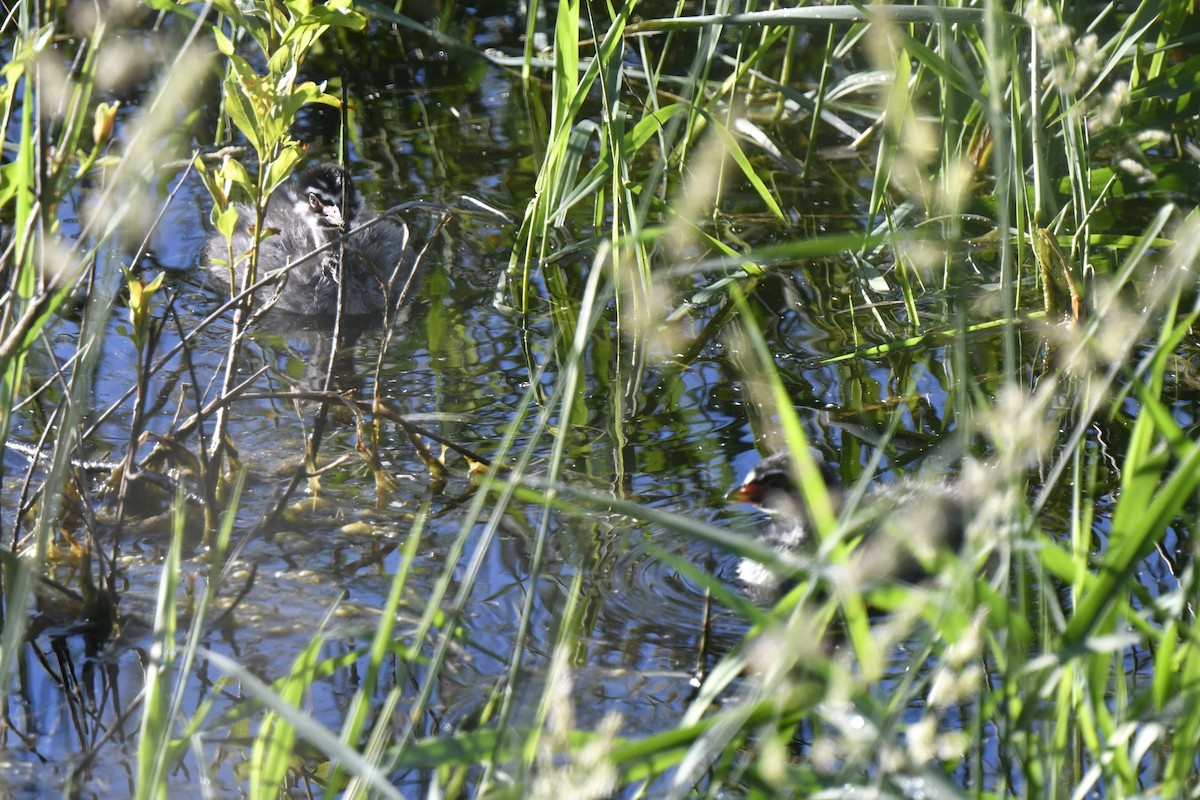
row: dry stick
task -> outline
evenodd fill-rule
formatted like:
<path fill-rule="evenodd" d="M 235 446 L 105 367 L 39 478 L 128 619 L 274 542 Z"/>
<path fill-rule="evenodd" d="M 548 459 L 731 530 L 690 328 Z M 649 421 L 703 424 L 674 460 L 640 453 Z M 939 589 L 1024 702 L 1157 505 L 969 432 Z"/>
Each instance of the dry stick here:
<path fill-rule="evenodd" d="M 152 367 L 147 377 L 151 377 L 163 369 L 174 355 L 191 343 L 191 339 L 224 314 L 233 303 L 232 301 L 221 306 L 197 325 L 191 333 L 184 335 L 181 331 L 181 341 Z M 22 409 L 31 403 L 56 382 L 66 378 L 66 369 L 72 366 L 82 356 L 82 351 L 77 350 L 48 377 L 44 383 L 31 392 L 13 408 L 14 412 Z M 137 386 L 132 386 L 107 408 L 85 432 L 84 440 L 90 438 L 103 423 L 135 393 Z M 4 358 L 0 354 L 0 362 Z"/>
<path fill-rule="evenodd" d="M 257 280 L 260 254 L 260 246 L 264 234 L 263 227 L 270 199 L 270 193 L 261 193 L 266 179 L 264 164 L 259 162 L 256 188 L 260 191 L 253 208 L 254 221 L 249 262 L 241 276 L 242 299 L 235 306 L 231 333 L 224 362 L 224 370 L 218 396 L 223 396 L 231 389 L 236 378 L 237 365 L 245 336 L 254 320 L 254 296 L 245 292 L 247 284 L 252 284 Z M 214 484 L 222 472 L 222 463 L 227 444 L 229 419 L 226 406 L 222 405 L 217 409 L 210 452 L 201 452 L 201 458 L 206 461 L 207 474 Z M 229 284 L 232 294 L 238 282 L 232 236 L 225 243 L 228 258 Z M 277 142 L 272 148 L 272 158 L 277 157 L 280 149 Z M 205 494 L 210 493 L 206 487 Z"/>
<path fill-rule="evenodd" d="M 167 366 L 174 357 L 191 346 L 195 338 L 232 308 L 240 303 L 249 295 L 272 282 L 285 279 L 290 270 L 338 244 L 342 239 L 411 209 L 435 209 L 444 215 L 440 227 L 455 213 L 473 214 L 468 210 L 451 209 L 439 204 L 422 201 L 409 201 L 391 207 L 372 220 L 351 230 L 334 240 L 292 262 L 285 267 L 274 271 L 232 296 L 197 324 L 193 330 L 180 336 L 180 340 L 154 364 L 149 369 L 146 378 L 151 378 Z M 420 450 L 421 444 L 411 437 L 416 434 L 440 443 L 478 463 L 490 466 L 488 460 L 467 448 L 408 422 L 381 404 L 377 404 L 381 415 L 401 426 Z M 205 419 L 228 402 L 241 396 L 250 383 L 266 371 L 265 366 L 234 388 L 225 392 L 187 420 L 184 424 L 172 432 L 173 437 L 185 436 Z M 81 436 L 81 442 L 90 439 L 113 414 L 136 393 L 137 388 L 134 384 L 99 414 Z M 38 395 L 65 374 L 61 370 L 38 389 Z M 415 274 L 415 268 L 401 293 L 402 298 L 408 294 Z M 142 466 L 156 455 L 157 449 L 141 461 Z M 63 368 L 79 357 L 76 352 Z M 32 401 L 32 397 L 22 401 L 22 406 Z M 423 257 L 429 246 L 428 242 L 422 252 Z M 16 343 L 6 342 L 11 348 Z M 278 398 L 277 394 L 264 396 Z"/>
<path fill-rule="evenodd" d="M 43 384 L 11 409 L 14 414 L 33 402 L 53 385 L 59 384 L 65 398 L 70 391 L 70 379 L 66 371 L 68 367 L 73 366 L 87 350 L 78 348 L 64 363 L 59 364 L 54 354 L 54 348 L 46 344 L 46 351 L 55 368 Z M 35 459 L 23 480 L 13 532 L 12 545 L 14 551 L 22 546 L 19 536 L 22 520 L 42 494 L 43 487 L 31 492 L 33 470 L 36 464 Z M 38 297 L 34 298 L 19 322 L 18 327 L 2 347 L 7 350 L 10 345 L 17 347 L 21 344 L 15 338 L 27 324 L 32 325 L 32 314 L 35 308 L 38 314 L 42 313 L 55 294 L 63 288 L 65 284 L 46 286 Z M 54 428 L 53 423 L 44 427 L 37 450 L 42 450 Z M 76 284 L 89 272 L 83 269 L 81 263 L 81 270 L 74 280 Z M 86 493 L 83 486 L 75 475 L 77 487 L 81 495 Z M 45 341 L 45 331 L 43 325 L 36 334 Z M 8 357 L 14 353 L 0 354 L 0 363 Z M 94 265 L 94 254 L 88 257 Z"/>
<path fill-rule="evenodd" d="M 19 552 L 29 538 L 35 535 L 36 531 L 32 531 L 25 539 L 19 538 L 19 532 L 24 518 L 41 496 L 44 490 L 44 483 L 35 491 L 30 492 L 33 482 L 33 474 L 38 464 L 40 457 L 31 459 L 29 467 L 22 482 L 18 505 L 18 509 L 14 522 L 11 549 L 13 553 Z M 53 420 L 63 408 L 60 404 L 54 410 L 47 424 L 41 434 L 37 447 L 39 453 L 46 447 L 51 433 L 54 429 Z"/>
<path fill-rule="evenodd" d="M 442 227 L 440 221 L 418 254 L 405 283 L 396 299 L 388 298 L 388 309 L 385 319 L 385 327 L 376 359 L 372 397 L 373 401 L 377 401 L 381 384 L 383 363 L 394 336 L 395 321 L 407 297 L 420 264 L 424 261 L 430 246 Z M 378 489 L 381 466 L 379 456 L 381 433 L 380 427 L 376 421 L 372 426 L 368 451 L 370 464 L 375 474 Z M 426 467 L 439 477 L 433 464 L 437 463 L 422 443 L 410 436 L 410 440 Z M 397 275 L 403 261 L 402 255 L 394 267 L 390 277 L 393 281 Z M 404 246 L 401 250 L 402 254 L 408 247 L 408 229 L 406 225 Z M 373 402 L 373 412 L 379 404 Z"/>
<path fill-rule="evenodd" d="M 66 361 L 61 364 L 55 363 L 55 370 L 46 379 L 43 384 L 32 391 L 11 410 L 14 414 L 22 410 L 29 405 L 53 385 L 61 381 L 65 390 L 66 370 L 74 365 L 81 356 L 83 351 L 76 349 Z M 53 348 L 47 345 L 47 351 L 52 359 L 54 355 Z M 39 335 L 45 335 L 40 331 Z"/>
<path fill-rule="evenodd" d="M 350 237 L 383 221 L 386 217 L 408 209 L 432 206 L 438 209 L 443 207 L 421 201 L 410 201 L 389 209 L 385 214 L 349 230 L 323 245 L 312 250 L 278 270 L 273 271 L 240 291 L 227 305 L 236 305 L 234 324 L 234 332 L 227 357 L 228 364 L 234 365 L 244 337 L 252 327 L 275 303 L 281 295 L 285 285 L 287 275 L 298 266 L 335 247 L 342 247 Z M 227 420 L 222 409 L 218 413 L 213 439 L 213 453 L 209 456 L 210 468 L 217 472 L 221 453 L 228 444 L 226 430 Z M 273 281 L 280 281 L 275 293 L 245 319 L 246 308 L 254 306 L 247 297 L 261 287 Z M 251 255 L 251 269 L 246 273 L 257 275 L 258 246 L 256 242 Z M 232 367 L 226 373 L 226 385 L 222 387 L 222 392 L 228 388 L 227 384 L 232 380 Z M 335 335 L 340 326 L 341 315 L 340 310 L 335 321 Z M 339 280 L 339 310 L 341 301 L 342 284 Z M 256 230 L 261 228 L 262 219 L 258 219 Z M 256 209 L 256 213 L 265 213 L 265 209 Z"/>
<path fill-rule="evenodd" d="M 204 501 L 203 505 L 205 537 L 207 543 L 210 531 L 215 531 L 217 522 L 216 516 L 217 510 L 215 481 L 209 480 L 206 461 L 203 457 L 194 459 L 199 473 L 198 478 Z M 195 373 L 195 365 L 190 346 L 184 346 L 181 351 L 185 369 L 190 378 L 190 382 L 195 408 L 200 409 L 204 406 L 199 376 Z M 210 440 L 206 438 L 203 425 L 203 416 L 197 421 L 197 433 L 201 453 L 207 452 Z M 168 309 L 181 343 L 187 341 L 179 317 L 172 304 Z M 174 420 L 178 422 L 178 411 Z"/>
<path fill-rule="evenodd" d="M 176 437 L 185 436 L 202 424 L 204 419 L 213 414 L 217 408 L 233 400 L 240 399 L 248 387 L 269 369 L 265 366 L 257 370 L 223 396 L 212 401 L 190 417 L 170 435 Z M 30 461 L 30 467 L 23 487 L 15 531 L 20 529 L 19 523 L 40 494 L 41 488 L 29 499 L 28 486 L 32 484 L 32 473 L 40 462 L 48 436 L 54 425 L 48 424 L 45 429 L 39 445 L 34 448 L 24 448 L 9 444 L 13 449 L 24 454 Z M 158 442 L 154 450 L 138 463 L 139 469 L 146 469 L 145 465 L 163 452 L 171 450 L 173 443 L 165 437 L 154 434 Z M 79 464 L 85 469 L 96 467 L 110 470 L 119 468 L 121 464 L 101 464 L 83 461 Z M 23 540 L 17 541 L 14 532 L 14 541 L 11 547 L 15 552 L 23 546 Z M 85 514 L 88 509 L 85 503 Z"/>
<path fill-rule="evenodd" d="M 124 731 L 125 724 L 144 701 L 146 693 L 146 686 L 144 685 L 126 708 L 120 710 L 116 717 L 99 738 L 80 753 L 75 754 L 75 763 L 71 770 L 67 785 L 72 785 L 86 780 L 84 773 L 90 770 L 102 747 L 117 735 Z"/>
<path fill-rule="evenodd" d="M 192 331 L 186 334 L 181 333 L 180 340 L 151 367 L 145 377 L 147 381 L 164 368 L 178 354 L 190 348 L 195 337 L 245 298 L 262 287 L 286 277 L 289 271 L 335 245 L 344 236 L 295 260 L 283 268 L 273 271 L 233 296 L 198 323 Z M 251 382 L 266 371 L 264 367 L 192 416 L 178 429 L 172 432 L 172 436 L 185 436 L 206 418 L 225 405 L 224 400 L 232 399 L 244 392 Z M 138 391 L 136 382 L 105 409 L 83 433 L 79 441 L 87 441 L 125 403 Z M 66 363 L 56 368 L 55 372 L 34 392 L 15 408 L 23 408 L 56 382 L 66 378 L 66 369 L 82 355 L 78 350 Z M 388 210 L 387 215 L 416 207 L 432 207 L 447 212 L 444 207 L 419 201 L 410 201 Z M 30 498 L 32 465 L 23 488 L 21 507 L 27 509 L 37 497 Z M 375 219 L 348 232 L 346 236 L 376 224 Z M 18 547 L 18 525 L 14 530 L 13 547 Z M 150 453 L 139 465 L 143 465 L 158 453 Z M 50 431 L 48 427 L 43 433 L 43 444 Z M 202 481 L 207 465 L 203 465 L 201 477 Z M 259 318 L 257 314 L 251 318 L 251 323 Z M 33 313 L 27 312 L 25 317 L 32 317 Z M 194 385 L 199 385 L 193 376 Z"/>
<path fill-rule="evenodd" d="M 135 461 L 138 442 L 142 435 L 145 422 L 146 407 L 146 394 L 150 387 L 151 375 L 146 371 L 161 340 L 162 324 L 151 319 L 143 352 L 137 354 L 137 368 L 139 372 L 134 381 L 135 399 L 128 440 L 128 446 L 120 470 L 117 491 L 117 500 L 111 534 L 112 557 L 109 562 L 109 572 L 104 575 L 106 586 L 115 607 L 118 578 L 117 571 L 129 483 L 136 467 Z M 162 203 L 155 218 L 148 228 L 131 262 L 130 272 L 140 265 L 149 249 L 151 238 L 160 226 L 170 206 L 178 195 L 192 170 L 191 164 L 177 179 L 175 186 Z M 166 310 L 168 314 L 172 313 L 175 298 L 173 294 L 167 301 Z M 144 308 L 135 313 L 149 314 L 149 308 Z"/>
<path fill-rule="evenodd" d="M 147 377 L 152 377 L 164 368 L 182 350 L 191 344 L 192 340 L 223 315 L 247 294 L 268 282 L 264 279 L 220 306 L 201 321 L 192 331 L 187 334 L 152 366 Z M 84 433 L 85 440 L 94 435 L 101 425 L 105 423 L 136 391 L 136 386 L 132 386 L 105 409 Z"/>
<path fill-rule="evenodd" d="M 385 354 L 394 334 L 394 321 L 410 292 L 419 266 L 424 260 L 432 243 L 448 223 L 450 215 L 444 208 L 441 214 L 420 252 L 397 299 L 391 302 L 382 343 L 376 360 L 373 399 L 378 400 L 378 387 L 380 386 Z M 444 468 L 423 443 L 406 429 L 406 434 L 425 465 L 437 479 L 444 477 Z M 380 431 L 377 425 L 373 429 L 371 441 L 372 468 L 379 468 L 378 458 Z M 393 270 L 393 280 L 402 264 L 398 261 Z M 372 409 L 374 414 L 380 406 L 377 402 Z"/>
<path fill-rule="evenodd" d="M 202 423 L 204 419 L 210 416 L 233 400 L 245 396 L 245 390 L 268 370 L 268 366 L 263 366 L 227 392 L 214 399 L 187 419 L 179 428 L 170 433 L 173 438 L 187 435 Z"/>
<path fill-rule="evenodd" d="M 185 336 L 183 340 L 176 344 L 151 368 L 148 377 L 155 375 L 164 368 L 185 347 L 191 344 L 193 339 L 254 291 L 282 278 L 292 269 L 321 253 L 333 245 L 333 241 L 292 262 L 287 266 L 271 272 L 244 290 L 233 295 L 197 324 L 195 328 Z M 94 420 L 93 424 L 84 432 L 84 440 L 94 435 L 101 425 L 107 421 L 136 391 L 136 387 L 131 386 Z M 388 209 L 384 214 L 389 215 L 412 208 L 435 208 L 447 210 L 441 206 L 421 201 L 411 201 Z M 354 229 L 350 234 L 365 229 L 376 223 L 373 221 Z M 0 353 L 0 364 L 4 359 Z"/>
<path fill-rule="evenodd" d="M 383 282 L 387 304 L 385 315 L 384 336 L 377 361 L 376 384 L 378 388 L 382 361 L 392 334 L 393 323 L 411 288 L 416 275 L 428 252 L 430 245 L 449 217 L 449 210 L 437 205 L 418 201 L 409 201 L 389 209 L 375 218 L 352 229 L 321 248 L 318 252 L 347 241 L 353 235 L 409 209 L 431 207 L 439 209 L 442 216 L 409 268 L 409 273 L 404 286 L 396 297 L 392 298 L 391 287 L 405 260 L 401 255 L 385 282 L 383 275 L 376 273 L 376 278 Z M 317 454 L 324 429 L 328 405 L 327 400 L 319 399 L 321 403 L 314 420 L 314 428 L 306 447 L 306 463 L 298 467 L 276 504 L 275 510 L 270 516 L 275 519 L 285 508 L 287 502 L 298 487 L 301 480 L 319 475 L 316 465 Z M 332 383 L 334 364 L 341 341 L 341 332 L 344 284 L 339 275 L 337 305 L 333 338 L 334 343 L 323 384 L 324 392 L 329 393 Z M 428 469 L 436 471 L 435 464 L 440 464 L 420 441 L 410 434 L 409 438 Z M 378 432 L 376 431 L 368 460 L 373 469 L 377 468 Z M 408 225 L 402 222 L 406 238 L 402 253 L 407 249 Z M 361 417 L 357 417 L 360 442 L 364 441 L 361 426 Z M 344 257 L 339 260 L 339 270 L 344 270 L 345 261 Z"/>
<path fill-rule="evenodd" d="M 287 502 L 298 487 L 301 480 L 310 479 L 321 474 L 317 469 L 317 452 L 323 432 L 328 408 L 328 400 L 320 399 L 320 405 L 314 421 L 314 429 L 306 446 L 305 463 L 296 468 L 288 485 L 277 500 L 274 511 L 268 516 L 274 520 L 285 510 Z M 426 246 L 412 263 L 408 281 L 399 298 L 395 300 L 391 297 L 390 280 L 385 285 L 385 298 L 388 308 L 385 314 L 385 342 L 381 349 L 381 359 L 396 314 L 429 246 L 427 241 Z M 338 348 L 341 344 L 341 331 L 344 283 L 339 275 L 337 304 L 338 312 L 336 316 L 331 353 L 321 395 L 329 396 Z M 356 408 L 356 429 L 360 444 L 365 438 L 362 427 L 362 412 Z M 396 276 L 404 261 L 403 254 L 393 269 L 391 278 Z M 428 464 L 427 453 L 414 441 L 423 460 Z M 344 270 L 345 261 L 344 256 L 339 262 L 339 269 Z M 377 459 L 373 455 L 369 461 L 374 469 Z M 407 238 L 401 251 L 407 250 Z M 374 224 L 379 220 L 372 220 L 367 224 Z M 405 237 L 409 229 L 405 224 Z M 364 229 L 366 224 L 354 230 Z"/>
<path fill-rule="evenodd" d="M 342 337 L 344 316 L 346 253 L 347 238 L 338 237 L 342 242 L 337 249 L 337 289 L 335 301 L 336 311 L 332 333 L 332 342 L 322 382 L 322 391 L 329 392 L 334 384 L 334 377 L 339 349 L 342 345 Z M 329 404 L 322 401 L 315 416 L 311 433 L 306 443 L 304 470 L 311 475 L 317 475 L 317 458 L 328 416 Z M 341 181 L 340 209 L 348 209 L 348 194 L 351 189 L 349 179 Z M 297 470 L 285 496 L 290 494 L 298 484 L 301 470 Z M 343 105 L 346 101 L 346 82 L 343 80 L 342 91 Z M 343 148 L 348 145 L 343 136 Z M 344 126 L 345 120 L 344 114 L 342 120 Z"/>
<path fill-rule="evenodd" d="M 373 411 L 384 418 L 399 425 L 406 433 L 422 436 L 445 446 L 466 458 L 489 468 L 493 466 L 488 458 L 440 434 L 430 431 L 411 421 L 377 401 L 358 400 L 335 392 L 306 391 L 301 390 L 289 392 L 248 392 L 236 397 L 216 399 L 213 403 L 222 402 L 226 399 L 242 401 L 265 400 L 290 400 L 297 399 L 318 402 L 338 402 L 344 405 L 357 416 L 364 415 Z"/>
<path fill-rule="evenodd" d="M 196 337 L 249 294 L 279 278 L 279 274 L 273 272 L 219 306 L 202 320 L 151 367 L 147 377 L 152 377 L 164 368 L 182 350 L 192 344 L 192 340 Z M 95 422 L 84 432 L 84 440 L 90 438 L 136 391 L 136 386 L 131 386 L 96 418 Z M 302 262 L 298 261 L 281 272 Z"/>
<path fill-rule="evenodd" d="M 403 416 L 389 408 L 376 398 L 369 402 L 348 397 L 335 392 L 307 391 L 275 392 L 246 392 L 245 389 L 268 369 L 263 367 L 229 392 L 213 400 L 201 411 L 190 417 L 172 433 L 173 437 L 185 436 L 201 423 L 203 418 L 211 415 L 220 407 L 231 405 L 233 401 L 282 400 L 307 400 L 324 403 L 340 403 L 354 414 L 359 438 L 365 438 L 361 421 L 368 412 L 395 423 L 413 440 L 419 436 L 441 444 L 470 460 L 491 469 L 493 465 L 488 458 L 463 445 L 408 420 Z M 276 504 L 276 508 L 266 516 L 267 521 L 274 519 L 285 509 L 287 500 L 294 491 L 298 481 L 314 475 L 321 474 L 345 462 L 345 457 L 315 473 L 310 473 L 301 466 L 292 482 Z"/>
<path fill-rule="evenodd" d="M 314 419 L 313 429 L 306 443 L 304 462 L 294 470 L 288 485 L 281 494 L 268 518 L 274 520 L 284 511 L 287 502 L 303 480 L 309 480 L 321 474 L 317 467 L 317 457 L 320 444 L 322 440 L 329 407 L 328 400 L 322 400 Z M 335 317 L 330 354 L 322 384 L 323 393 L 329 393 L 333 384 L 333 377 L 339 348 L 343 345 L 341 340 L 344 304 L 344 279 L 345 260 L 343 248 L 339 262 L 338 288 L 336 302 L 337 313 Z M 362 434 L 362 426 L 361 413 L 356 411 L 356 429 L 361 442 Z"/>
<path fill-rule="evenodd" d="M 196 158 L 213 165 L 220 163 L 230 157 L 244 154 L 248 148 L 242 145 L 229 145 L 214 151 L 203 153 L 196 153 L 186 161 L 182 159 L 163 163 L 160 168 L 165 172 L 176 170 L 181 170 L 194 164 Z"/>

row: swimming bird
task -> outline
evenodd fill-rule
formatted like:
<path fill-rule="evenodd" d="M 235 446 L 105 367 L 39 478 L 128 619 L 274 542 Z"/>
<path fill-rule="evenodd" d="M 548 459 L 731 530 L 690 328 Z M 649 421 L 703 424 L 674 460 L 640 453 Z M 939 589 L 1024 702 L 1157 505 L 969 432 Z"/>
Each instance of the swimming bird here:
<path fill-rule="evenodd" d="M 308 317 L 335 317 L 340 293 L 342 314 L 352 317 L 383 313 L 416 264 L 405 223 L 381 218 L 367 207 L 345 168 L 333 162 L 321 162 L 307 168 L 269 198 L 262 225 L 263 235 L 258 244 L 258 279 L 294 264 L 278 282 L 257 289 L 255 303 L 260 306 L 274 297 L 273 309 Z M 228 288 L 230 279 L 229 258 L 234 258 L 234 290 L 243 282 L 255 242 L 252 230 L 255 215 L 252 207 L 238 203 L 238 225 L 229 244 L 219 232 L 209 239 L 207 250 L 208 271 Z"/>
<path fill-rule="evenodd" d="M 930 577 L 929 569 L 940 551 L 957 551 L 964 541 L 969 515 L 961 491 L 951 484 L 910 481 L 870 489 L 849 516 L 845 507 L 848 492 L 842 486 L 836 471 L 818 461 L 833 509 L 850 535 L 861 534 L 862 539 L 848 564 L 851 576 L 862 586 L 885 580 L 917 582 Z M 784 555 L 806 549 L 816 550 L 819 543 L 813 542 L 813 520 L 796 480 L 791 454 L 783 452 L 771 455 L 751 470 L 741 485 L 732 490 L 730 498 L 753 505 L 772 518 L 760 541 Z M 785 577 L 768 566 L 748 558 L 739 563 L 738 574 L 753 596 L 770 599 L 785 583 Z"/>

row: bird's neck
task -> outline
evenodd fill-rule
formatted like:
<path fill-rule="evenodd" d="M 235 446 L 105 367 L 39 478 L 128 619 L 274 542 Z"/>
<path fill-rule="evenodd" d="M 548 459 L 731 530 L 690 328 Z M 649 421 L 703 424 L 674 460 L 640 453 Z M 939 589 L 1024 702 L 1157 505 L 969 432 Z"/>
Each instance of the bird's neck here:
<path fill-rule="evenodd" d="M 314 250 L 321 248 L 336 240 L 343 232 L 338 228 L 322 224 L 310 215 L 306 220 L 310 242 Z"/>

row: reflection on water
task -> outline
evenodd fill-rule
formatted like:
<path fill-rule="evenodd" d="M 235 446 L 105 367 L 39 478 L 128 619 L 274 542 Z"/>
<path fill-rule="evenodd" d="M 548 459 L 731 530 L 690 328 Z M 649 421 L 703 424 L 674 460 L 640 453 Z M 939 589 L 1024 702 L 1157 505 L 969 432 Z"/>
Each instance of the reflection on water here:
<path fill-rule="evenodd" d="M 236 402 L 230 436 L 249 475 L 236 527 L 242 532 L 224 600 L 238 603 L 211 631 L 204 646 L 232 656 L 266 681 L 284 675 L 330 609 L 328 651 L 349 652 L 370 639 L 421 503 L 431 504 L 396 629 L 409 636 L 459 538 L 473 489 L 462 460 L 452 458 L 449 482 L 438 494 L 407 438 L 392 425 L 384 428 L 379 452 L 395 487 L 383 493 L 357 451 L 360 433 L 349 416 L 331 419 L 321 448 L 326 461 L 349 457 L 321 479 L 320 495 L 292 505 L 279 522 L 256 528 L 291 479 L 313 426 L 316 405 L 263 394 L 324 387 L 327 368 L 338 391 L 354 390 L 490 457 L 513 422 L 513 411 L 531 386 L 552 392 L 560 350 L 551 316 L 521 320 L 493 303 L 514 230 L 482 217 L 457 216 L 433 242 L 420 283 L 390 341 L 378 329 L 351 330 L 340 343 L 320 332 L 267 323 L 253 336 L 238 368 L 246 376 L 262 371 L 253 399 Z M 693 677 L 738 643 L 747 623 L 659 554 L 666 553 L 735 585 L 737 555 L 620 515 L 552 516 L 546 555 L 535 586 L 530 579 L 541 509 L 506 515 L 490 545 L 425 730 L 452 731 L 470 724 L 504 676 L 526 593 L 535 592 L 534 624 L 526 639 L 525 670 L 544 671 L 572 580 L 583 577 L 583 621 L 575 664 L 578 725 L 591 729 L 607 712 L 623 713 L 629 737 L 675 724 L 694 692 Z M 565 480 L 729 528 L 753 530 L 762 522 L 747 509 L 726 507 L 725 493 L 758 458 L 755 445 L 775 426 L 722 321 L 699 309 L 696 332 L 712 321 L 716 329 L 694 360 L 648 364 L 633 380 L 605 344 L 621 337 L 602 327 L 587 355 L 585 415 L 572 421 Z M 824 263 L 781 266 L 759 284 L 751 305 L 810 438 L 828 461 L 853 474 L 898 413 L 901 425 L 881 466 L 886 478 L 937 451 L 953 434 L 954 355 L 942 339 L 836 364 L 825 359 L 893 339 L 911 323 L 901 305 L 859 308 L 846 299 L 849 265 Z M 494 66 L 387 59 L 372 48 L 354 79 L 361 138 L 354 142 L 352 171 L 369 205 L 383 209 L 417 197 L 452 205 L 464 194 L 517 214 L 534 188 L 531 130 L 522 83 Z M 54 614 L 25 652 L 21 682 L 13 697 L 14 727 L 29 738 L 6 740 L 0 794 L 32 798 L 74 776 L 83 796 L 122 796 L 132 787 L 132 757 L 121 749 L 137 731 L 120 713 L 141 690 L 158 573 L 170 535 L 165 523 L 160 529 L 127 528 L 120 547 L 122 638 L 90 653 L 75 631 L 54 629 Z M 222 302 L 199 266 L 209 202 L 198 182 L 189 180 L 178 194 L 153 241 L 154 261 L 170 271 L 179 327 L 166 326 L 165 352 Z M 161 435 L 211 393 L 231 332 L 227 319 L 208 327 L 152 381 L 148 428 Z M 118 405 L 88 447 L 121 454 L 133 410 L 126 399 L 134 369 L 123 310 L 117 310 L 94 389 L 97 408 Z M 866 184 L 853 164 L 837 164 L 844 174 L 836 193 L 822 174 L 783 187 L 785 204 L 816 230 L 856 224 L 866 198 L 846 188 Z M 355 686 L 354 670 L 342 670 L 318 684 L 305 709 L 336 730 Z M 296 131 L 320 158 L 333 152 L 337 119 L 318 107 Z M 1001 342 L 984 331 L 970 339 L 971 372 L 998 379 Z M 413 697 L 422 666 L 395 659 L 378 690 Z M 213 719 L 241 701 L 203 673 L 187 704 L 214 701 Z M 205 545 L 190 539 L 183 572 L 185 591 L 200 594 L 206 576 Z M 218 795 L 240 786 L 243 755 L 231 755 L 209 776 Z M 517 436 L 517 451 L 534 442 L 536 465 L 549 459 L 551 445 L 527 418 Z M 952 321 L 959 312 L 952 299 L 932 291 L 921 310 L 928 319 Z M 753 194 L 733 186 L 721 202 L 730 218 L 757 207 Z M 588 260 L 552 267 L 581 296 Z M 5 498 L 18 496 L 23 464 L 6 453 Z M 517 31 L 491 25 L 480 35 L 518 48 Z M 69 357 L 79 330 L 65 319 L 54 330 Z M 195 773 L 174 776 L 180 796 L 197 796 Z M 66 555 L 57 564 L 59 582 L 69 585 L 78 566 Z M 563 238 L 587 239 L 591 220 L 573 220 Z M 30 442 L 38 426 L 32 410 L 15 431 Z M 752 220 L 764 242 L 789 233 Z M 467 531 L 467 552 L 481 539 L 484 521 Z M 34 362 L 32 373 L 53 375 L 54 364 Z M 16 510 L 5 501 L 3 522 L 11 530 Z M 521 688 L 533 702 L 541 688 L 532 680 Z"/>

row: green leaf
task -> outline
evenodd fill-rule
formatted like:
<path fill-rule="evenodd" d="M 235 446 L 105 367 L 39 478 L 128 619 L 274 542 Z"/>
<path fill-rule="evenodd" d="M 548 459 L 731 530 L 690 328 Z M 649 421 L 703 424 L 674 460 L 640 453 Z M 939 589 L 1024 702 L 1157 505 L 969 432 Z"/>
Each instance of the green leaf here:
<path fill-rule="evenodd" d="M 214 28 L 213 31 L 218 50 L 225 56 L 233 56 L 235 51 L 232 41 L 218 28 Z"/>
<path fill-rule="evenodd" d="M 282 75 L 290 84 L 291 78 L 295 75 L 296 61 L 290 40 L 286 40 L 283 44 L 272 52 L 268 60 L 267 68 L 269 75 Z"/>
<path fill-rule="evenodd" d="M 706 112 L 701 111 L 710 124 L 710 128 L 725 146 L 727 151 L 770 211 L 777 219 L 785 223 L 789 221 L 771 193 L 769 189 L 756 172 L 735 138 L 725 126 Z"/>
<path fill-rule="evenodd" d="M 282 106 L 281 119 L 292 120 L 302 107 L 310 103 L 317 102 L 323 95 L 324 84 L 319 86 L 311 81 L 300 85 L 288 96 L 283 99 Z M 334 106 L 341 105 L 335 98 L 331 98 Z"/>
<path fill-rule="evenodd" d="M 268 165 L 265 185 L 263 187 L 264 193 L 268 195 L 272 193 L 284 182 L 290 177 L 294 170 L 295 165 L 302 159 L 302 153 L 294 143 L 284 148 L 278 157 Z"/>
<path fill-rule="evenodd" d="M 224 108 L 234 125 L 246 138 L 261 160 L 266 148 L 261 133 L 261 129 L 253 102 L 247 94 L 245 84 L 236 77 L 231 77 L 225 81 L 224 88 L 225 103 Z"/>
<path fill-rule="evenodd" d="M 242 187 L 248 193 L 253 192 L 256 182 L 241 163 L 232 159 L 227 159 L 216 172 L 220 180 Z"/>
<path fill-rule="evenodd" d="M 231 205 L 218 214 L 215 223 L 217 229 L 226 240 L 231 240 L 239 218 L 238 212 L 235 206 Z"/>
<path fill-rule="evenodd" d="M 347 8 L 340 8 L 331 3 L 316 7 L 308 17 L 323 26 L 345 28 L 358 31 L 364 29 L 366 25 L 366 17 Z"/>

